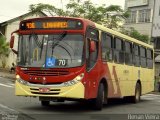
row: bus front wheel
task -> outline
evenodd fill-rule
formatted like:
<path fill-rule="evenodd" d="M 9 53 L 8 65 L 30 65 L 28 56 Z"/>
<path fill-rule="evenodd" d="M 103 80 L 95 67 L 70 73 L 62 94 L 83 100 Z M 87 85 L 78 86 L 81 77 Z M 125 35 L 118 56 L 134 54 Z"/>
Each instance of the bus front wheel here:
<path fill-rule="evenodd" d="M 97 97 L 94 99 L 92 101 L 93 108 L 96 110 L 101 110 L 103 106 L 105 94 L 104 89 L 104 85 L 102 83 L 99 85 L 98 94 L 97 92 Z"/>
<path fill-rule="evenodd" d="M 51 101 L 41 101 L 41 105 L 44 106 L 49 106 L 50 102 Z"/>

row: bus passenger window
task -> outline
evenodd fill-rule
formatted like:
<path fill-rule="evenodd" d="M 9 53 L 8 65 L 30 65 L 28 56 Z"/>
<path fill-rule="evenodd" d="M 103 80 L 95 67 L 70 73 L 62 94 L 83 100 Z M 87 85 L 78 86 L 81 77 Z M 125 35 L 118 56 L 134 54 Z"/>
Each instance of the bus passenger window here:
<path fill-rule="evenodd" d="M 153 68 L 153 51 L 149 49 L 147 49 L 147 67 L 149 68 Z"/>
<path fill-rule="evenodd" d="M 133 45 L 133 51 L 134 53 L 133 58 L 133 62 L 135 66 L 139 67 L 140 65 L 140 59 L 139 46 L 137 45 Z"/>
<path fill-rule="evenodd" d="M 114 61 L 118 63 L 124 63 L 124 56 L 123 45 L 123 41 L 121 39 L 117 38 L 115 38 L 115 43 L 114 56 Z"/>
<path fill-rule="evenodd" d="M 140 55 L 141 59 L 140 57 L 141 61 L 141 66 L 143 67 L 147 67 L 147 63 L 146 54 L 146 49 L 144 47 L 140 47 Z"/>
<path fill-rule="evenodd" d="M 132 43 L 128 42 L 125 42 L 125 63 L 128 65 L 132 65 Z"/>
<path fill-rule="evenodd" d="M 112 36 L 105 33 L 102 33 L 102 38 L 101 36 L 102 40 L 101 42 L 102 52 L 102 58 L 105 62 L 105 60 L 110 61 L 112 61 L 113 57 L 112 53 L 113 55 L 112 48 Z"/>

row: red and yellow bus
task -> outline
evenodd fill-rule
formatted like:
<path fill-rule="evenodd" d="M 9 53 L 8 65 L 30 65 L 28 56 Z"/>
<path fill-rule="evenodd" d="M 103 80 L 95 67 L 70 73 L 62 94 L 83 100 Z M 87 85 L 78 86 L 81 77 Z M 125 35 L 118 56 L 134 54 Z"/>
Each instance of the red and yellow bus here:
<path fill-rule="evenodd" d="M 89 101 L 95 109 L 101 110 L 104 103 L 107 103 L 107 98 L 121 98 L 126 97 L 135 103 L 139 101 L 141 95 L 153 91 L 154 87 L 154 81 L 153 48 L 152 46 L 127 36 L 85 19 L 80 18 L 58 17 L 47 17 L 43 18 L 37 18 L 25 20 L 20 22 L 19 30 L 12 34 L 10 45 L 12 49 L 17 55 L 16 81 L 15 84 L 15 94 L 18 96 L 23 96 L 38 97 L 43 106 L 49 105 L 50 101 L 79 100 L 85 100 Z M 14 41 L 14 33 L 17 33 L 19 37 L 18 44 L 18 51 L 13 49 Z"/>

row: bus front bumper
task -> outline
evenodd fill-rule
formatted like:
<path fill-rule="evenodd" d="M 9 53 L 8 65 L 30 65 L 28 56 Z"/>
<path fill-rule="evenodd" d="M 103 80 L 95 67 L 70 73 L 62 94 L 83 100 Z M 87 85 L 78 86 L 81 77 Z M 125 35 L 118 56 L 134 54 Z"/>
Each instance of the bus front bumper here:
<path fill-rule="evenodd" d="M 45 97 L 62 98 L 69 98 L 78 99 L 82 99 L 84 98 L 84 94 L 85 90 L 84 85 L 80 82 L 77 83 L 77 84 L 70 86 L 58 86 L 52 85 L 54 86 L 50 85 L 39 85 L 39 86 L 35 84 L 34 86 L 34 84 L 30 85 L 24 85 L 20 83 L 16 80 L 15 85 L 15 94 L 18 96 L 22 96 L 39 97 Z"/>

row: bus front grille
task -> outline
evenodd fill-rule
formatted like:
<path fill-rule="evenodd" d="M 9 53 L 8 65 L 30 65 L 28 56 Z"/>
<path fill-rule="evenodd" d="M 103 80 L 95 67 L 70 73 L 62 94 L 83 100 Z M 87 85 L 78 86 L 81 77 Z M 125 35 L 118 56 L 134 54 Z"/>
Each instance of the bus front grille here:
<path fill-rule="evenodd" d="M 31 92 L 32 94 L 45 95 L 58 95 L 60 93 L 43 93 L 35 92 Z"/>
<path fill-rule="evenodd" d="M 23 73 L 25 74 L 37 76 L 59 76 L 68 75 L 69 73 L 69 71 L 65 70 L 24 70 Z"/>

